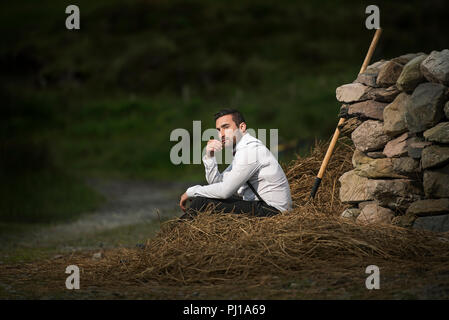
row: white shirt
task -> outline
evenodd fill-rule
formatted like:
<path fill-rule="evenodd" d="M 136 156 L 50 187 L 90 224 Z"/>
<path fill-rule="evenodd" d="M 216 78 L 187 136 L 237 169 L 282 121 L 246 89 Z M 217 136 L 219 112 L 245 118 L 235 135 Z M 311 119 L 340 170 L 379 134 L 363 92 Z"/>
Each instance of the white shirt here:
<path fill-rule="evenodd" d="M 238 142 L 235 148 L 236 152 L 231 164 L 221 174 L 218 170 L 218 166 L 215 157 L 208 157 L 207 154 L 202 157 L 206 172 L 206 179 L 209 184 L 204 186 L 198 185 L 188 188 L 186 192 L 187 196 L 192 197 L 201 196 L 211 198 L 225 199 L 229 198 L 236 193 L 246 201 L 252 201 L 259 200 L 246 183 L 249 181 L 264 201 L 269 205 L 281 211 L 291 210 L 292 204 L 290 189 L 286 176 L 277 160 L 261 141 L 255 138 L 248 133 L 245 133 Z"/>

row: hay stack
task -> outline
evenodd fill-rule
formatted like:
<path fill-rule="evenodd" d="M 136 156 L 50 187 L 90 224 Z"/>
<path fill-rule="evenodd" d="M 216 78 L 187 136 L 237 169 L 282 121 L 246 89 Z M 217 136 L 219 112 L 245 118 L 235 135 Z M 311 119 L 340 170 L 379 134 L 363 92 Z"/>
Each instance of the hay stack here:
<path fill-rule="evenodd" d="M 336 273 L 350 277 L 356 268 L 364 267 L 378 260 L 385 267 L 388 263 L 419 264 L 423 256 L 446 262 L 449 255 L 449 242 L 447 238 L 436 238 L 429 234 L 389 225 L 363 225 L 347 219 L 340 218 L 338 214 L 343 207 L 338 198 L 337 178 L 351 166 L 350 159 L 353 149 L 350 145 L 339 143 L 317 198 L 312 202 L 308 201 L 315 176 L 326 149 L 326 145 L 318 145 L 310 157 L 296 159 L 285 169 L 290 180 L 295 206 L 292 211 L 268 218 L 257 218 L 241 215 L 201 212 L 195 220 L 181 222 L 174 220 L 165 223 L 156 237 L 148 240 L 144 249 L 124 249 L 108 253 L 102 261 L 79 263 L 97 282 L 114 280 L 160 284 L 198 284 L 207 285 L 221 283 L 258 283 L 279 277 L 303 276 L 308 273 L 319 272 Z"/>

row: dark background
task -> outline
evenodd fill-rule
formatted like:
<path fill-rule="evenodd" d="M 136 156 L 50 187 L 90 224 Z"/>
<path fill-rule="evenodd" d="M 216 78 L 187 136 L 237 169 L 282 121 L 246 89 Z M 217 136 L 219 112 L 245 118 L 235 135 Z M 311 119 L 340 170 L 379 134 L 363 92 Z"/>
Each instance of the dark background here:
<path fill-rule="evenodd" d="M 1 79 L 0 136 L 0 223 L 47 221 L 63 219 L 94 208 L 101 202 L 101 197 L 84 184 L 87 178 L 174 180 L 198 180 L 203 178 L 203 165 L 172 165 L 168 154 L 175 143 L 169 140 L 170 132 L 178 127 L 192 131 L 192 120 L 202 120 L 202 130 L 214 127 L 213 114 L 222 107 L 234 107 L 242 111 L 250 128 L 279 128 L 279 141 L 287 150 L 279 154 L 282 164 L 294 158 L 296 152 L 305 153 L 316 139 L 327 140 L 335 128 L 339 106 L 335 98 L 335 88 L 355 79 L 375 31 L 365 29 L 365 7 L 371 3 L 380 6 L 383 33 L 371 62 L 414 52 L 427 52 L 448 48 L 448 1 L 378 1 L 374 3 L 357 1 L 216 1 L 206 0 L 184 1 L 95 1 L 14 1 L 0 4 L 1 41 L 0 58 Z M 70 4 L 78 4 L 81 14 L 81 30 L 65 29 L 65 8 Z"/>

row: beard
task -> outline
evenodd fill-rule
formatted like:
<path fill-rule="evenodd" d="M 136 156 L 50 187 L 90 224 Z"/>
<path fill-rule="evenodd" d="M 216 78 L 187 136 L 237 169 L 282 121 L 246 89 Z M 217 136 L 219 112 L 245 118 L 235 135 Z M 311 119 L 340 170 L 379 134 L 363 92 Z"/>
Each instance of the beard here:
<path fill-rule="evenodd" d="M 225 148 L 229 148 L 233 147 L 234 148 L 242 136 L 241 130 L 237 129 L 233 131 L 232 132 L 232 133 L 222 137 L 221 139 L 223 149 Z"/>

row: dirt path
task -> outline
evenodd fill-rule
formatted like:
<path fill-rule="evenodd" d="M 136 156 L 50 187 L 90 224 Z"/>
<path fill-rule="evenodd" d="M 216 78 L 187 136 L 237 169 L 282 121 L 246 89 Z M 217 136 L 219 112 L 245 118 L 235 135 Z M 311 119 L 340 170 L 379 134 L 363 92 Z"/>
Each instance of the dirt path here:
<path fill-rule="evenodd" d="M 48 280 L 46 275 L 38 281 L 29 281 L 31 274 L 28 266 L 34 266 L 51 261 L 51 265 L 59 261 L 64 257 L 68 258 L 79 255 L 91 256 L 95 253 L 101 253 L 119 247 L 134 247 L 139 243 L 143 243 L 154 235 L 159 230 L 161 221 L 180 216 L 182 212 L 179 207 L 179 196 L 193 183 L 179 182 L 164 182 L 121 180 L 105 180 L 93 179 L 86 182 L 90 186 L 105 197 L 105 201 L 95 212 L 86 212 L 73 221 L 51 225 L 28 225 L 19 231 L 6 234 L 0 234 L 0 299 L 21 298 L 41 298 L 46 296 L 42 291 L 49 286 L 41 284 Z M 57 277 L 66 277 L 64 271 L 58 269 L 50 273 Z M 96 298 L 96 294 L 87 293 L 87 298 Z M 67 294 L 67 290 L 63 290 L 63 297 Z M 8 277 L 6 270 L 12 271 Z M 106 291 L 104 297 L 110 297 Z M 39 278 L 40 272 L 34 276 Z M 62 297 L 59 293 L 54 297 Z"/>
<path fill-rule="evenodd" d="M 37 247 L 56 246 L 61 249 L 72 240 L 87 236 L 92 236 L 119 228 L 154 223 L 181 215 L 181 211 L 178 205 L 180 195 L 193 183 L 181 182 L 163 182 L 120 180 L 106 180 L 92 179 L 86 182 L 94 189 L 105 197 L 106 201 L 100 208 L 93 212 L 89 212 L 82 215 L 74 221 L 34 228 L 24 235 L 14 236 L 1 242 L 12 243 L 16 246 Z"/>

